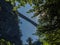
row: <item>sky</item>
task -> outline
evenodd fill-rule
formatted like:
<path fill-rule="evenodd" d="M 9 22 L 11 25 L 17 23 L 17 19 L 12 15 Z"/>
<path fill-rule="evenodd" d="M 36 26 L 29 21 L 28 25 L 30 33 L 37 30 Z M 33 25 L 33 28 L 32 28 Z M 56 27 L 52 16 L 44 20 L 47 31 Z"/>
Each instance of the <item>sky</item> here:
<path fill-rule="evenodd" d="M 39 38 L 37 36 L 33 35 L 32 34 L 36 32 L 36 27 L 27 21 L 19 17 L 21 23 L 22 21 L 22 24 L 20 24 L 20 28 L 22 32 L 23 37 L 22 35 L 23 44 L 28 43 L 25 41 L 29 38 L 27 37 L 31 37 L 33 40 L 34 41 L 35 41 Z M 32 20 L 37 23 L 37 18 L 35 17 L 36 18 L 31 18 L 31 15 L 32 17 L 34 13 L 26 13 L 28 10 L 32 8 L 29 4 L 26 4 L 25 7 L 22 7 L 18 9 L 18 13 L 19 12 L 30 18 Z"/>

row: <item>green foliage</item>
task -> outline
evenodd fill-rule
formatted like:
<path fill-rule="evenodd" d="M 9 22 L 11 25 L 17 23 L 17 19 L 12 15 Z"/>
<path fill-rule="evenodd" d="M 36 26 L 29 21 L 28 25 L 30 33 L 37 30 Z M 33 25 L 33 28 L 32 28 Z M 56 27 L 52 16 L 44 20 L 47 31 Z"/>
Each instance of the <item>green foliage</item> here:
<path fill-rule="evenodd" d="M 14 6 L 17 1 L 19 3 L 18 6 L 14 7 L 14 11 L 15 10 L 20 7 L 23 6 L 25 6 L 26 3 L 27 5 L 27 3 L 31 5 L 33 4 L 37 6 L 35 7 L 39 6 L 37 5 L 43 3 L 43 0 L 6 0 L 7 2 L 11 2 L 12 6 L 13 4 Z M 37 8 L 36 7 L 36 9 L 37 9 Z"/>
<path fill-rule="evenodd" d="M 37 32 L 37 36 L 38 34 L 41 38 L 41 35 L 45 34 L 43 35 L 45 36 L 44 40 L 50 43 L 52 44 L 50 45 L 55 45 L 53 44 L 57 45 L 58 44 L 59 45 L 60 41 L 60 35 L 59 37 L 60 33 L 60 12 L 59 14 L 60 10 L 60 5 L 59 4 L 60 0 L 45 0 L 45 4 L 41 5 L 41 11 L 40 15 L 41 13 L 39 20 L 39 26 L 36 28 L 38 28 Z"/>
<path fill-rule="evenodd" d="M 32 45 L 32 38 L 30 37 L 27 39 L 28 45 Z"/>
<path fill-rule="evenodd" d="M 11 43 L 11 42 L 4 39 L 0 39 L 0 45 L 13 45 L 15 43 Z"/>

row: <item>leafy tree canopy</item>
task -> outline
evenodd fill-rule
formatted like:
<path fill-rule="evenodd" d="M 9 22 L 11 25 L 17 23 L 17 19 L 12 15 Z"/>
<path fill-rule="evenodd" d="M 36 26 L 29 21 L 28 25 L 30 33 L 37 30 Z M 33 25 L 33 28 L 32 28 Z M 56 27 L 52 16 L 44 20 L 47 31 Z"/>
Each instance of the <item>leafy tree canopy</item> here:
<path fill-rule="evenodd" d="M 21 6 L 25 6 L 25 4 L 29 3 L 30 5 L 35 4 L 33 5 L 39 6 L 37 5 L 43 2 L 43 0 L 6 0 L 7 2 L 11 2 L 12 6 L 13 4 L 14 6 L 17 1 L 19 3 L 18 6 L 14 7 L 15 9 L 21 7 Z M 30 10 L 30 12 L 33 12 L 33 10 Z M 33 8 L 39 8 L 37 7 L 33 6 L 35 7 Z"/>
<path fill-rule="evenodd" d="M 40 12 L 41 11 L 39 14 L 40 16 L 39 20 L 39 24 L 38 28 L 37 33 L 40 37 L 44 37 L 45 36 L 44 40 L 50 43 L 52 44 L 50 45 L 59 45 L 60 41 L 60 35 L 59 37 L 60 33 L 60 5 L 59 4 L 60 0 L 45 0 L 45 4 L 40 6 L 43 6 L 39 8 L 41 8 Z"/>

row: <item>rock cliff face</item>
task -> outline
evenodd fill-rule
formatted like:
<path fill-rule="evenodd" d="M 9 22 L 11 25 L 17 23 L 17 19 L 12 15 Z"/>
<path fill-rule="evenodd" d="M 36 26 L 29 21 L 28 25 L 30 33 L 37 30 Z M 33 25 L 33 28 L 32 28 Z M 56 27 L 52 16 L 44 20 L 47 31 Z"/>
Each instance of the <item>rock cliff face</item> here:
<path fill-rule="evenodd" d="M 14 11 L 12 11 L 13 6 L 8 2 L 3 1 L 5 0 L 0 0 L 0 38 L 3 38 L 12 42 L 16 44 L 17 45 L 22 45 L 21 42 L 21 35 L 19 30 L 18 21 L 18 16 L 14 13 L 10 13 Z"/>

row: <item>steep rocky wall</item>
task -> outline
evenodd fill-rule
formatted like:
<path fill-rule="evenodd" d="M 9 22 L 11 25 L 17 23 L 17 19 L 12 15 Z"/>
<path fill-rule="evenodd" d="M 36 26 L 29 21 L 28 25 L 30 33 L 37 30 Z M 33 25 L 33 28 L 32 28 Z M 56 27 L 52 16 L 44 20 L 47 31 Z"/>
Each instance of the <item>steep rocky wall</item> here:
<path fill-rule="evenodd" d="M 3 1 L 5 0 L 0 0 L 0 8 L 1 6 L 0 15 L 0 38 L 5 38 L 5 39 L 10 41 L 16 43 L 16 45 L 21 45 L 20 35 L 19 30 L 18 21 L 18 17 L 15 13 L 13 14 L 11 13 L 12 11 L 13 6 L 8 2 Z"/>

